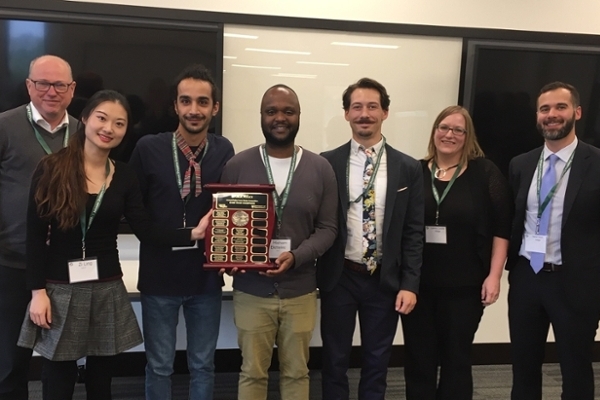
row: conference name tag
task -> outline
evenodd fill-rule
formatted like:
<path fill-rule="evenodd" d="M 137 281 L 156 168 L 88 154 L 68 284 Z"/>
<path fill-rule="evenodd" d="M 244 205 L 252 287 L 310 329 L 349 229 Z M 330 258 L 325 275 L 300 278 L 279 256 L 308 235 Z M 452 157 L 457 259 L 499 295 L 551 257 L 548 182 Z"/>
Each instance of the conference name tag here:
<path fill-rule="evenodd" d="M 282 253 L 286 252 L 291 251 L 291 238 L 281 238 L 279 239 L 272 239 L 270 246 L 269 253 L 269 259 L 277 259 Z"/>
<path fill-rule="evenodd" d="M 547 235 L 539 235 L 529 234 L 525 233 L 525 250 L 528 252 L 545 253 L 547 246 Z"/>
<path fill-rule="evenodd" d="M 441 226 L 435 225 L 437 226 L 426 226 L 426 243 L 441 244 L 447 244 L 446 226 Z"/>
<path fill-rule="evenodd" d="M 85 282 L 90 281 L 94 281 L 99 279 L 98 270 L 98 263 L 96 258 L 88 258 L 84 259 L 80 259 L 72 260 L 68 262 L 69 275 L 69 282 L 72 283 Z"/>

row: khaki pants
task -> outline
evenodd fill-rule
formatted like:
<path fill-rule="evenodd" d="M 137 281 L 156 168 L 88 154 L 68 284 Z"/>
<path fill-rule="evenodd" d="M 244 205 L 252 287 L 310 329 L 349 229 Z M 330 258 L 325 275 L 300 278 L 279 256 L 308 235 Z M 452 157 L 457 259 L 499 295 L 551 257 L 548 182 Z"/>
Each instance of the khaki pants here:
<path fill-rule="evenodd" d="M 309 377 L 308 373 L 309 345 L 315 325 L 317 301 L 315 292 L 293 298 L 281 299 L 276 295 L 268 298 L 258 297 L 239 291 L 234 291 L 234 318 L 238 333 L 238 343 L 241 350 L 243 359 L 239 381 L 238 400 L 267 400 L 268 372 L 272 357 L 273 345 L 277 344 L 280 367 L 280 391 L 282 400 L 309 400 Z"/>

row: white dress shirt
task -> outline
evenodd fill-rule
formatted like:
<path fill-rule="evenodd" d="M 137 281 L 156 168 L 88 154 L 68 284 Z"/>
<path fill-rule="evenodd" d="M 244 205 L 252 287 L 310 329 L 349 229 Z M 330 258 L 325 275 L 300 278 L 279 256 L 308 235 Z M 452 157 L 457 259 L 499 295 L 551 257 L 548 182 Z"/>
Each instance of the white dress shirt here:
<path fill-rule="evenodd" d="M 362 199 L 356 203 L 351 202 L 354 200 L 361 195 L 364 189 L 363 179 L 364 169 L 367 157 L 364 151 L 356 141 L 352 138 L 349 159 L 349 197 L 350 205 L 348 209 L 346 224 L 347 224 L 348 234 L 345 251 L 345 258 L 358 263 L 362 263 L 363 251 L 363 204 Z M 375 219 L 376 229 L 377 251 L 378 261 L 382 256 L 383 226 L 386 194 L 387 190 L 387 157 L 383 147 L 383 139 L 373 147 L 374 151 L 373 157 L 375 162 L 380 151 L 383 151 L 375 181 L 374 187 L 375 197 Z"/>
<path fill-rule="evenodd" d="M 571 170 L 570 168 L 561 180 L 552 200 L 550 208 L 550 217 L 547 238 L 547 247 L 544 262 L 562 265 L 562 257 L 560 243 L 565 194 Z M 538 169 L 536 168 L 528 193 L 527 202 L 524 234 L 536 234 L 537 215 L 538 211 L 537 184 Z M 567 163 L 577 146 L 578 141 L 576 137 L 572 143 L 555 153 L 558 158 L 555 165 L 557 181 L 559 180 Z M 544 144 L 543 155 L 544 159 L 543 172 L 548 168 L 549 156 L 553 153 Z M 531 255 L 525 249 L 525 243 L 523 238 L 519 254 L 529 259 Z"/>
<path fill-rule="evenodd" d="M 53 134 L 60 130 L 69 124 L 69 117 L 66 111 L 62 121 L 61 121 L 53 130 L 50 125 L 42 116 L 35 106 L 30 102 L 31 111 L 32 119 L 36 124 L 49 132 Z"/>

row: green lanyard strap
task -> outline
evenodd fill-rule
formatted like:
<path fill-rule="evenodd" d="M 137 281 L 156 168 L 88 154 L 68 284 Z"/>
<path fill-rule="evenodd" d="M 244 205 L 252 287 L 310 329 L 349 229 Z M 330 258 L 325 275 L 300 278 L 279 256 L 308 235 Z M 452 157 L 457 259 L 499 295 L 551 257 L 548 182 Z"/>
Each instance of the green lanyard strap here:
<path fill-rule="evenodd" d="M 435 179 L 435 171 L 437 167 L 435 160 L 432 160 L 431 175 L 431 184 L 432 188 L 433 196 L 436 202 L 437 207 L 436 208 L 435 225 L 439 225 L 439 212 L 440 206 L 443 201 L 451 188 L 458 177 L 462 168 L 462 165 L 458 165 L 452 177 L 447 186 L 443 192 L 441 198 L 434 183 Z"/>
<path fill-rule="evenodd" d="M 543 172 L 544 156 L 544 152 L 543 150 L 538 161 L 537 172 L 537 188 L 538 210 L 537 217 L 539 222 L 543 213 L 553 197 L 556 191 L 567 171 L 571 168 L 573 157 L 575 152 L 573 151 L 566 164 L 559 178 L 555 184 L 550 190 L 543 201 L 541 201 L 540 197 L 542 176 Z"/>
<path fill-rule="evenodd" d="M 373 172 L 366 187 L 364 188 L 362 192 L 357 198 L 352 201 L 349 201 L 349 205 L 360 202 L 368 193 L 374 186 L 376 177 L 384 151 L 386 143 L 386 139 L 382 134 L 382 139 L 383 143 L 377 155 L 377 158 L 373 170 Z M 350 182 L 349 178 L 350 172 L 350 158 L 348 158 L 347 166 L 346 171 L 346 186 L 348 199 L 350 199 Z"/>
<path fill-rule="evenodd" d="M 273 194 L 277 219 L 277 223 L 278 231 L 281 226 L 283 211 L 287 203 L 290 189 L 295 168 L 297 156 L 297 151 L 295 145 L 286 183 L 286 185 L 280 195 L 274 189 Z M 268 180 L 270 184 L 275 184 L 271 167 L 264 144 L 261 148 L 262 154 L 266 169 Z"/>
<path fill-rule="evenodd" d="M 29 103 L 26 108 L 27 117 L 34 131 L 37 140 L 47 155 L 52 154 L 52 151 L 47 144 L 36 127 L 36 125 L 33 121 L 31 106 Z M 69 136 L 69 126 L 67 123 L 66 127 L 63 142 L 63 147 L 67 147 Z"/>
<path fill-rule="evenodd" d="M 86 211 L 85 207 L 80 215 L 80 222 L 82 234 L 82 245 L 83 259 L 85 259 L 86 242 L 86 236 L 101 204 L 106 190 L 106 182 L 110 173 L 110 162 L 107 158 L 106 165 L 106 171 L 105 180 L 95 201 L 92 208 L 89 219 L 89 223 L 86 219 Z"/>

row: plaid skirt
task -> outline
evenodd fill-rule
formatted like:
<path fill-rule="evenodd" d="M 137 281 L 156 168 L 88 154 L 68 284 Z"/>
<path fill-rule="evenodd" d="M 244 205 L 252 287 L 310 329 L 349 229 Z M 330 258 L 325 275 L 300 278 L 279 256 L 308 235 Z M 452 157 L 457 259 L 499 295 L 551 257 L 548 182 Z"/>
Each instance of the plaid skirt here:
<path fill-rule="evenodd" d="M 34 324 L 29 317 L 29 306 L 23 323 L 18 343 L 22 347 L 30 348 L 49 360 L 58 361 L 76 360 L 85 356 L 108 356 L 117 354 L 143 343 L 141 332 L 123 281 L 119 280 L 105 282 L 90 282 L 71 284 L 54 284 L 48 283 L 46 288 L 51 304 L 52 325 L 50 329 L 44 329 Z"/>

